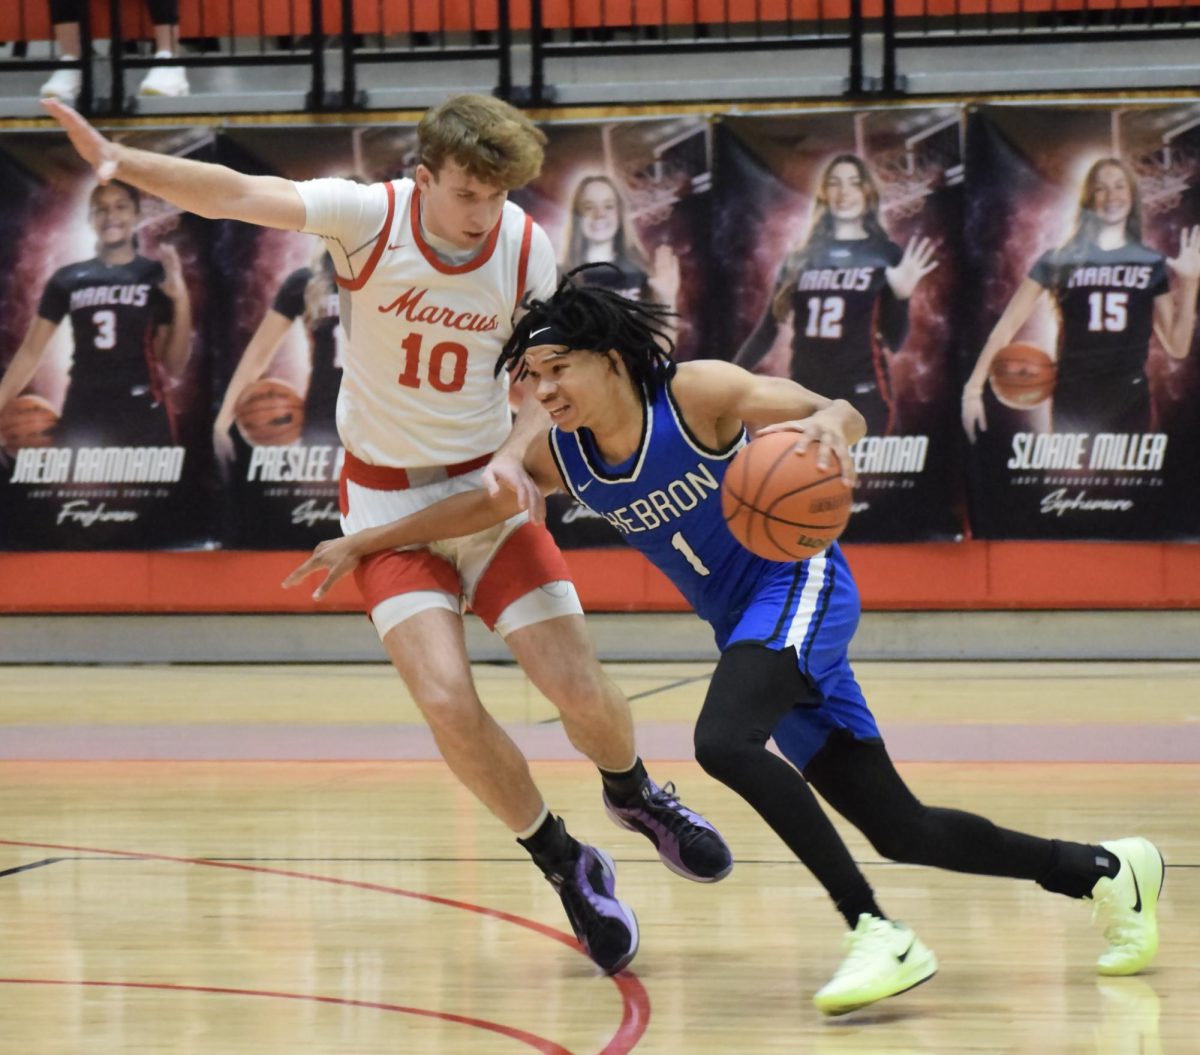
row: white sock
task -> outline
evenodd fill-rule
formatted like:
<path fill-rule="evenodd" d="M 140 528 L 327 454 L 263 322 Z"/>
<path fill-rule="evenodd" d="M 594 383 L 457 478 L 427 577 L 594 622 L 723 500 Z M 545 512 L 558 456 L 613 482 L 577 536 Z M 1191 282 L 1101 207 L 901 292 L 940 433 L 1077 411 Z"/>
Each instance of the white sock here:
<path fill-rule="evenodd" d="M 529 839 L 542 825 L 546 820 L 549 815 L 549 809 L 544 804 L 536 820 L 526 830 L 516 833 L 518 838 L 524 840 Z"/>

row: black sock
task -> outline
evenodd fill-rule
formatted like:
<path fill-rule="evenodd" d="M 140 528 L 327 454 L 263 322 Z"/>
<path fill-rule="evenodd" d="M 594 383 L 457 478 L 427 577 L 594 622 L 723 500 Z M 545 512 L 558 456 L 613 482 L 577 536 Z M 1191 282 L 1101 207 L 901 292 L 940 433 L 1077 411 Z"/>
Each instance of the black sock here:
<path fill-rule="evenodd" d="M 888 919 L 876 902 L 871 888 L 864 879 L 860 889 L 856 889 L 836 901 L 835 906 L 845 919 L 850 929 L 854 930 L 857 925 L 859 916 L 864 913 L 883 919 Z"/>
<path fill-rule="evenodd" d="M 580 854 L 580 845 L 566 830 L 564 821 L 552 814 L 548 814 L 545 820 L 528 839 L 517 839 L 518 843 L 528 851 L 536 864 L 545 872 L 555 871 L 561 864 L 574 862 Z"/>
<path fill-rule="evenodd" d="M 1103 847 L 1055 840 L 1051 840 L 1053 847 L 1051 863 L 1047 871 L 1036 881 L 1046 890 L 1075 898 L 1087 898 L 1100 877 L 1114 878 L 1120 870 L 1120 861 L 1115 855 Z"/>
<path fill-rule="evenodd" d="M 639 756 L 629 770 L 617 773 L 599 769 L 604 786 L 611 800 L 618 805 L 626 805 L 637 801 L 640 797 L 642 786 L 649 777 Z"/>

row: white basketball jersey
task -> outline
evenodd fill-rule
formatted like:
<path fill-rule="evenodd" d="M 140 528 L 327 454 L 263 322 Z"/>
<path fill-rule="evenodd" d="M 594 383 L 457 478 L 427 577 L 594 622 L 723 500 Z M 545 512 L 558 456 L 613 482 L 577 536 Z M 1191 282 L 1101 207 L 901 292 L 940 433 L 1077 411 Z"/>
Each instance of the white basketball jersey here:
<path fill-rule="evenodd" d="M 492 453 L 509 434 L 511 418 L 507 400 L 507 378 L 493 376 L 497 357 L 512 331 L 513 314 L 527 291 L 542 299 L 553 293 L 556 266 L 548 238 L 517 205 L 506 203 L 500 220 L 477 255 L 457 266 L 443 261 L 420 233 L 420 192 L 411 178 L 365 188 L 347 181 L 320 180 L 296 185 L 310 211 L 306 229 L 324 236 L 333 255 L 342 297 L 342 324 L 349 338 L 337 408 L 337 427 L 345 448 L 364 461 L 378 465 L 408 467 L 451 465 Z M 338 208 L 326 206 L 331 189 L 339 198 Z M 357 223 L 369 224 L 368 231 L 354 231 Z"/>

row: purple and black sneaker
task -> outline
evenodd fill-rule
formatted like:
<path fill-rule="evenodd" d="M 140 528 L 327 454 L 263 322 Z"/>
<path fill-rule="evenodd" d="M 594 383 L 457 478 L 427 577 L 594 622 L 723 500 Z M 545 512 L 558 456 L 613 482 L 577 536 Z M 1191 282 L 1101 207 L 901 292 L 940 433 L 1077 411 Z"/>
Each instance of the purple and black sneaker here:
<path fill-rule="evenodd" d="M 581 852 L 576 861 L 563 867 L 546 871 L 546 878 L 559 894 L 576 937 L 589 957 L 607 974 L 616 974 L 632 961 L 639 948 L 638 924 L 632 909 L 615 897 L 615 867 L 611 857 L 603 851 L 580 843 Z"/>
<path fill-rule="evenodd" d="M 673 782 L 669 782 L 661 789 L 648 777 L 642 785 L 639 799 L 632 805 L 616 805 L 605 790 L 603 801 L 608 815 L 621 827 L 643 834 L 655 845 L 662 861 L 670 870 L 690 880 L 708 883 L 719 881 L 729 874 L 733 866 L 731 851 L 719 833 L 708 821 L 679 802 Z"/>

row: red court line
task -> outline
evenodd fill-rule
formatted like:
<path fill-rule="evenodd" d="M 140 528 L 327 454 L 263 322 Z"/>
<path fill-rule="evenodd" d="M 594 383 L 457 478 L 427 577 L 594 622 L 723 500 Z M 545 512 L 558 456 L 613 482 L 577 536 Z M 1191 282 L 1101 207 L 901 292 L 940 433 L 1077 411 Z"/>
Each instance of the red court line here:
<path fill-rule="evenodd" d="M 370 1008 L 437 1019 L 490 1031 L 521 1042 L 544 1055 L 573 1055 L 570 1051 L 554 1042 L 516 1028 L 456 1014 L 378 1002 L 357 1000 L 318 995 L 208 986 L 196 986 L 168 983 L 148 983 L 50 979 L 0 978 L 0 984 L 64 986 L 157 990 L 269 998 L 304 1001 L 343 1006 Z"/>
<path fill-rule="evenodd" d="M 113 849 L 0 839 L 0 845 L 67 851 L 231 869 L 339 885 L 419 900 L 472 912 L 518 925 L 566 945 L 582 953 L 582 948 L 574 938 L 556 929 L 525 918 L 499 910 L 429 894 L 355 880 L 246 864 Z M 641 982 L 632 972 L 626 971 L 611 978 L 622 997 L 622 1019 L 617 1031 L 597 1055 L 626 1055 L 634 1049 L 649 1025 L 650 1005 L 648 994 Z M 316 999 L 297 995 L 296 999 Z"/>

